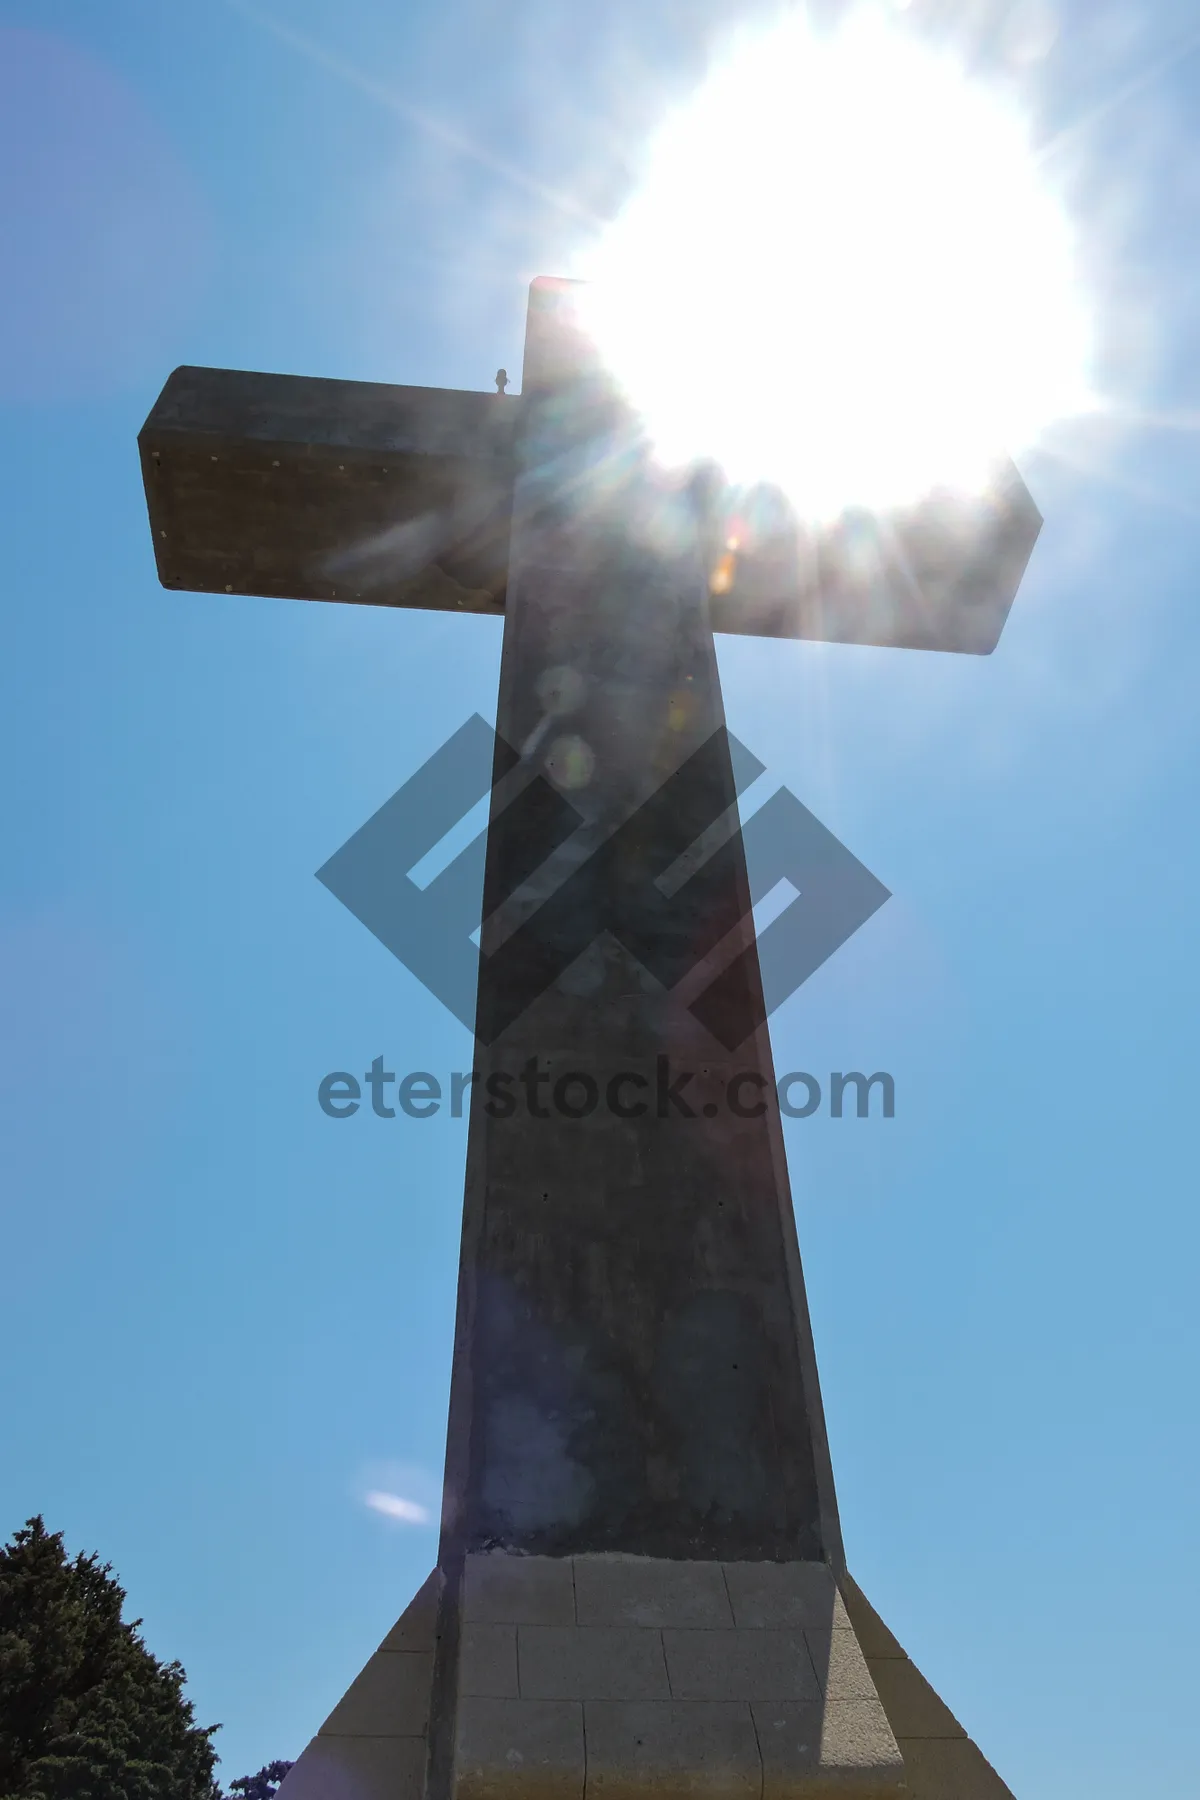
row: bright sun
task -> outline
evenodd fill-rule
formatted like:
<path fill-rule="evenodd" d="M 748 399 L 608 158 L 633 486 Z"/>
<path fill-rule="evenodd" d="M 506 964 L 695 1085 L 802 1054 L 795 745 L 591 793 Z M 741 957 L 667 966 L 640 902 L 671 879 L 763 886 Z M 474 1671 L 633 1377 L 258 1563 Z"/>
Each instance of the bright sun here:
<path fill-rule="evenodd" d="M 600 346 L 667 459 L 714 456 L 734 481 L 771 480 L 784 486 L 808 516 L 829 516 L 849 505 L 884 507 L 916 499 L 933 487 L 976 488 L 999 453 L 1023 449 L 1055 418 L 1087 409 L 1090 334 L 1067 216 L 1043 183 L 1022 117 L 953 63 L 872 13 L 860 14 L 831 36 L 795 18 L 737 47 L 652 143 L 641 187 L 597 247 L 588 304 Z"/>

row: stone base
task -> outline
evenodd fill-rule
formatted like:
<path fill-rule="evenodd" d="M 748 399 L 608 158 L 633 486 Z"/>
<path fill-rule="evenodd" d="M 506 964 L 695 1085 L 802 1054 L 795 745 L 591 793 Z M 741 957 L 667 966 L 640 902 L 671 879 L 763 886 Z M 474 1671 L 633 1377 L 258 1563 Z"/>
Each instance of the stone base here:
<path fill-rule="evenodd" d="M 882 1800 L 1013 1800 L 1012 1795 L 849 1578 L 838 1587 L 821 1563 L 700 1563 L 620 1556 L 549 1558 L 496 1554 L 469 1558 L 463 1588 L 451 1800 Z M 280 1800 L 425 1800 L 429 1701 L 439 1577 L 433 1574 L 296 1763 L 280 1790 Z"/>
<path fill-rule="evenodd" d="M 1013 1800 L 1013 1795 L 862 1594 L 854 1580 L 847 1576 L 840 1586 L 844 1600 L 891 1727 L 903 1755 L 909 1800 Z"/>
<path fill-rule="evenodd" d="M 809 1800 L 853 1794 L 864 1800 L 884 1800 L 903 1791 L 903 1763 L 843 1601 L 824 1564 L 687 1562 L 619 1555 L 595 1555 L 561 1559 L 495 1554 L 468 1558 L 464 1584 L 452 1800 L 513 1800 L 533 1791 L 552 1800 Z"/>
<path fill-rule="evenodd" d="M 433 1572 L 289 1772 L 279 1791 L 284 1800 L 423 1800 L 425 1790 L 430 1693 L 440 1576 Z"/>

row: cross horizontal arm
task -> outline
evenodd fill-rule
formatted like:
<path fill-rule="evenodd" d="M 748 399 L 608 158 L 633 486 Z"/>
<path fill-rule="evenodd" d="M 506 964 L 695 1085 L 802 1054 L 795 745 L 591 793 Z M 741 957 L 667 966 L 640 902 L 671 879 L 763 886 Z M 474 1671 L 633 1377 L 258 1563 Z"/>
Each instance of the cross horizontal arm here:
<path fill-rule="evenodd" d="M 496 613 L 503 609 L 514 469 L 515 403 L 494 394 L 182 366 L 170 376 L 138 439 L 159 576 L 167 588 Z"/>
<path fill-rule="evenodd" d="M 159 579 L 170 588 L 499 614 L 504 610 L 521 399 L 496 394 L 186 367 L 171 375 L 139 438 Z M 915 507 L 885 515 L 849 514 L 830 527 L 810 528 L 778 492 L 720 493 L 711 501 L 712 628 L 726 633 L 979 653 L 995 648 L 1040 528 L 1041 518 L 1016 468 L 1005 461 L 982 496 L 933 496 Z"/>
<path fill-rule="evenodd" d="M 854 511 L 821 528 L 805 523 L 779 495 L 762 490 L 725 511 L 746 511 L 750 520 L 734 519 L 733 547 L 715 562 L 709 615 L 715 631 L 892 647 L 988 655 L 996 646 L 1041 527 L 1041 516 L 1016 467 L 1007 459 L 997 466 L 982 493 L 935 493 L 914 506 L 879 514 Z"/>

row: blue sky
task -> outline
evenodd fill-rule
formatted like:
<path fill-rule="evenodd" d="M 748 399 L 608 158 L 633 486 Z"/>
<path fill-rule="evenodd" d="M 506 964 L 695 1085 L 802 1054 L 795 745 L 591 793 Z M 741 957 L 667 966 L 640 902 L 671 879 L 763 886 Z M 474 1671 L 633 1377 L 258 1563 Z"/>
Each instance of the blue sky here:
<path fill-rule="evenodd" d="M 5 509 L 0 1097 L 8 1175 L 0 1247 L 0 1534 L 34 1513 L 115 1562 L 154 1649 L 183 1659 L 202 1720 L 219 1720 L 227 1776 L 298 1751 L 433 1564 L 435 1529 L 385 1520 L 364 1503 L 373 1488 L 432 1502 L 442 1453 L 465 1137 L 453 1120 L 326 1119 L 315 1092 L 328 1069 L 463 1067 L 467 1036 L 312 877 L 315 870 L 472 709 L 493 716 L 500 630 L 493 621 L 163 593 L 153 571 L 134 438 L 166 372 L 179 361 L 484 388 L 498 364 L 518 369 L 526 280 L 568 266 L 589 226 L 626 194 L 646 131 L 699 75 L 709 43 L 750 9 L 693 0 L 387 6 L 368 0 L 154 6 L 136 0 L 0 0 L 0 451 Z M 1197 1455 L 1196 950 L 1200 500 L 1200 41 L 1186 5 L 953 8 L 977 61 L 1020 89 L 1083 235 L 1108 411 L 1022 459 L 1047 524 L 998 652 L 981 660 L 724 640 L 722 663 L 731 726 L 893 891 L 894 899 L 774 1017 L 779 1069 L 888 1068 L 897 1080 L 896 1119 L 796 1122 L 787 1138 L 849 1555 L 858 1580 L 1023 1800 L 1111 1800 L 1194 1783 Z"/>

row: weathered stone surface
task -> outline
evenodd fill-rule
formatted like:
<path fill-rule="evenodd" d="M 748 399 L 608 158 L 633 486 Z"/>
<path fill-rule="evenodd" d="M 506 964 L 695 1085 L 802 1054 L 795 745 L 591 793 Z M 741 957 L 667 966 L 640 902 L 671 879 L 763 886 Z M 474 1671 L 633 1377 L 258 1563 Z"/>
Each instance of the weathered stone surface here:
<path fill-rule="evenodd" d="M 515 1556 L 495 1552 L 469 1555 L 466 1560 L 462 1605 L 464 1621 L 475 1623 L 502 1623 L 532 1625 L 575 1625 L 574 1577 L 570 1559 L 538 1556 Z"/>
<path fill-rule="evenodd" d="M 869 1671 L 904 1759 L 909 1800 L 1013 1800 L 1013 1796 L 933 1688 L 921 1674 L 853 1580 L 846 1575 L 841 1582 L 847 1606 L 862 1647 L 866 1648 Z"/>
<path fill-rule="evenodd" d="M 281 1787 L 282 1800 L 424 1800 L 430 1687 L 440 1576 L 436 1570 L 423 1586 L 294 1765 Z"/>
<path fill-rule="evenodd" d="M 662 1633 L 673 1698 L 681 1700 L 706 1701 L 791 1701 L 816 1700 L 821 1696 L 804 1634 L 798 1631 L 754 1630 L 666 1630 Z"/>
<path fill-rule="evenodd" d="M 324 1724 L 321 1732 L 337 1735 L 381 1735 L 420 1736 L 427 1730 L 432 1661 L 432 1654 L 379 1651 L 370 1659 Z"/>
<path fill-rule="evenodd" d="M 521 1697 L 544 1699 L 667 1700 L 671 1696 L 661 1634 L 657 1630 L 632 1627 L 568 1627 L 522 1626 L 517 1630 Z"/>
<path fill-rule="evenodd" d="M 613 1554 L 574 1558 L 577 1619 L 580 1625 L 614 1625 L 730 1628 L 734 1621 L 721 1564 L 711 1562 L 681 1561 Z"/>
<path fill-rule="evenodd" d="M 423 1800 L 425 1771 L 425 1740 L 384 1736 L 318 1736 L 306 1747 L 279 1789 L 280 1800 Z"/>
<path fill-rule="evenodd" d="M 889 1659 L 878 1659 L 872 1670 L 875 1687 L 899 1738 L 966 1738 L 966 1731 L 910 1659 Z"/>
<path fill-rule="evenodd" d="M 1013 1800 L 1013 1794 L 970 1739 L 901 1739 L 900 1746 L 905 1764 L 910 1800 Z"/>
<path fill-rule="evenodd" d="M 752 1708 L 763 1765 L 763 1800 L 804 1800 L 821 1795 L 892 1796 L 903 1790 L 904 1770 L 901 1754 L 881 1706 L 875 1699 L 801 1704 L 756 1703 Z"/>
<path fill-rule="evenodd" d="M 506 1800 L 512 1796 L 531 1796 L 533 1800 L 579 1800 L 583 1793 L 585 1764 L 582 1704 L 572 1701 L 543 1701 L 460 1697 L 457 1710 L 453 1777 L 456 1800 Z"/>
<path fill-rule="evenodd" d="M 834 1555 L 836 1520 L 778 1115 L 741 1119 L 728 1104 L 709 1117 L 657 1093 L 660 1058 L 677 1071 L 730 1062 L 713 1016 L 702 1022 L 672 990 L 751 913 L 744 853 L 736 836 L 668 899 L 655 881 L 734 805 L 738 785 L 723 717 L 696 509 L 643 455 L 610 395 L 587 387 L 525 405 L 518 454 L 498 731 L 553 779 L 580 819 L 573 835 L 530 872 L 528 818 L 497 810 L 488 836 L 485 912 L 520 888 L 523 898 L 507 955 L 485 962 L 477 1025 L 484 1076 L 533 1066 L 548 1097 L 559 1052 L 592 1077 L 600 1094 L 629 1070 L 642 1076 L 645 1109 L 617 1120 L 602 1103 L 580 1118 L 547 1108 L 534 1121 L 518 1086 L 513 1114 L 472 1112 L 460 1296 L 464 1324 L 451 1403 L 448 1530 L 468 1553 L 495 1544 L 526 1553 L 582 1557 L 616 1551 L 683 1562 Z M 721 990 L 727 1014 L 745 1022 L 736 1067 L 774 1088 L 757 961 L 748 943 Z M 624 909 L 619 938 L 606 921 L 618 899 Z"/>
<path fill-rule="evenodd" d="M 525 1757 L 513 1734 L 534 1726 L 559 1746 L 544 1756 L 546 1770 L 564 1764 L 554 1781 L 574 1782 L 574 1765 L 561 1743 L 574 1715 L 473 1707 L 476 1699 L 515 1699 L 528 1705 L 582 1704 L 588 1789 L 679 1794 L 721 1792 L 766 1779 L 776 1800 L 821 1800 L 824 1795 L 886 1796 L 895 1793 L 901 1761 L 892 1732 L 828 1570 L 821 1566 L 749 1565 L 746 1569 L 627 1556 L 503 1557 L 492 1554 L 469 1559 L 470 1595 L 460 1645 L 456 1691 L 461 1715 L 454 1764 L 454 1800 L 462 1800 L 460 1782 L 504 1784 L 505 1773 L 485 1770 L 486 1755 Z M 732 1576 L 743 1616 L 846 1620 L 833 1628 L 734 1625 L 726 1582 Z M 567 1613 L 572 1602 L 581 1623 L 495 1623 L 495 1614 Z M 717 1624 L 593 1624 L 585 1621 L 630 1615 L 654 1621 L 662 1617 L 716 1619 Z M 764 1761 L 755 1777 L 750 1734 L 756 1732 Z M 492 1623 L 475 1622 L 481 1610 L 493 1615 Z"/>
<path fill-rule="evenodd" d="M 491 1554 L 468 1559 L 469 1594 L 460 1645 L 456 1691 L 466 1737 L 455 1749 L 454 1800 L 464 1800 L 458 1783 L 503 1786 L 519 1759 L 541 1758 L 535 1780 L 572 1792 L 577 1778 L 573 1730 L 586 1727 L 587 1788 L 674 1795 L 730 1791 L 750 1779 L 744 1728 L 749 1720 L 761 1752 L 762 1800 L 819 1800 L 843 1794 L 873 1800 L 896 1794 L 905 1768 L 909 1800 L 945 1800 L 961 1775 L 967 1800 L 1002 1800 L 1008 1792 L 966 1738 L 962 1728 L 850 1582 L 845 1606 L 824 1565 L 686 1563 L 626 1556 L 514 1557 Z M 371 1709 L 362 1677 L 352 1692 L 358 1728 L 368 1728 L 392 1689 L 377 1682 Z M 864 1657 L 851 1616 L 882 1655 Z M 704 1625 L 657 1625 L 670 1616 L 722 1620 Z M 576 1611 L 584 1621 L 638 1617 L 646 1624 L 569 1622 Z M 731 1623 L 737 1619 L 807 1621 L 802 1625 Z M 556 1623 L 514 1623 L 512 1615 L 552 1617 Z M 507 1758 L 504 1769 L 486 1771 L 487 1755 Z M 957 1744 L 970 1752 L 941 1754 L 940 1746 Z M 510 1704 L 476 1709 L 480 1699 Z M 821 1629 L 813 1620 L 843 1621 Z"/>
<path fill-rule="evenodd" d="M 441 1588 L 441 1574 L 435 1568 L 401 1616 L 385 1637 L 379 1647 L 382 1651 L 431 1652 L 435 1648 L 438 1605 Z"/>
<path fill-rule="evenodd" d="M 866 1598 L 852 1576 L 847 1573 L 842 1576 L 840 1584 L 843 1600 L 863 1652 L 869 1660 L 880 1658 L 905 1658 L 907 1653 Z"/>
<path fill-rule="evenodd" d="M 821 1632 L 807 1628 L 804 1634 L 818 1681 L 827 1698 L 839 1700 L 871 1699 L 876 1697 L 876 1690 L 868 1666 L 851 1628 Z"/>
<path fill-rule="evenodd" d="M 835 1626 L 847 1626 L 851 1622 L 828 1565 L 811 1561 L 772 1562 L 743 1561 L 726 1563 L 724 1572 L 736 1624 L 740 1627 L 801 1628 L 828 1629 Z"/>
<path fill-rule="evenodd" d="M 459 1692 L 468 1696 L 498 1698 L 515 1698 L 519 1696 L 517 1653 L 517 1627 L 509 1624 L 464 1623 L 461 1629 L 459 1675 Z"/>
<path fill-rule="evenodd" d="M 500 612 L 503 606 L 518 404 L 494 394 L 185 367 L 171 375 L 140 436 L 143 474 L 160 579 L 167 587 L 452 610 Z"/>
<path fill-rule="evenodd" d="M 667 1702 L 590 1702 L 585 1703 L 588 1795 L 611 1800 L 635 1800 L 635 1796 L 661 1800 L 757 1800 L 761 1793 L 762 1771 L 750 1708 L 746 1705 Z"/>

